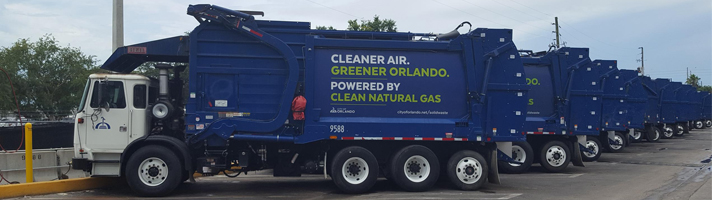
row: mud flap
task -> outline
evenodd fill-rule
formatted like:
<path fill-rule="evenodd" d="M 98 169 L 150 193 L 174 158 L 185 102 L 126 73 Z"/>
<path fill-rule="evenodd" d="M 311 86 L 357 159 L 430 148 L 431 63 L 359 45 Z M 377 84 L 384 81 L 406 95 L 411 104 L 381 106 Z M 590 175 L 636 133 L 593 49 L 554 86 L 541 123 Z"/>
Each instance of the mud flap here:
<path fill-rule="evenodd" d="M 608 142 L 606 146 L 607 149 L 611 143 L 612 144 L 616 141 L 614 140 L 615 138 L 615 131 L 607 131 Z"/>
<path fill-rule="evenodd" d="M 586 135 L 577 135 L 577 141 L 573 146 L 573 153 L 571 161 L 574 166 L 576 166 L 585 167 L 582 160 L 581 148 L 584 148 L 586 143 Z"/>
<path fill-rule="evenodd" d="M 501 152 L 500 151 L 504 154 L 509 157 L 511 157 L 512 147 L 512 142 L 496 142 L 496 148 L 491 150 L 490 151 L 489 169 L 488 178 L 488 182 L 495 184 L 501 184 L 499 176 L 498 167 L 498 152 Z"/>

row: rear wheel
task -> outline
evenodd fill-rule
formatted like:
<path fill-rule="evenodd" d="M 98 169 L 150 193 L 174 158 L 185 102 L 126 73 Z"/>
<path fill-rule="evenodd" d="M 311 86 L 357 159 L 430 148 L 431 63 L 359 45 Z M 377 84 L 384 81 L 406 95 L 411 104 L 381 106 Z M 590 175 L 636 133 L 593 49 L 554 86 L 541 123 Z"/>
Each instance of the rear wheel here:
<path fill-rule="evenodd" d="M 570 151 L 567 146 L 567 145 L 560 141 L 550 141 L 545 144 L 541 150 L 540 155 L 540 163 L 545 170 L 549 172 L 560 172 L 566 168 L 570 162 L 571 157 Z"/>
<path fill-rule="evenodd" d="M 368 150 L 362 147 L 354 146 L 343 148 L 334 156 L 331 168 L 331 176 L 333 181 L 339 189 L 347 193 L 364 193 L 371 189 L 378 177 L 379 170 L 377 161 L 374 155 Z"/>
<path fill-rule="evenodd" d="M 462 150 L 452 155 L 448 161 L 447 168 L 446 170 L 448 177 L 455 187 L 462 190 L 475 190 L 481 187 L 486 182 L 488 171 L 487 163 L 483 157 L 477 152 L 469 150 Z"/>
<path fill-rule="evenodd" d="M 662 128 L 663 133 L 662 138 L 666 139 L 670 139 L 674 136 L 675 130 L 675 128 L 671 125 L 669 124 Z"/>
<path fill-rule="evenodd" d="M 709 128 L 710 127 L 712 127 L 712 120 L 706 120 L 705 122 L 705 126 Z"/>
<path fill-rule="evenodd" d="M 631 134 L 632 141 L 630 142 L 639 142 L 642 138 L 642 132 L 635 130 L 634 129 L 632 136 Z"/>
<path fill-rule="evenodd" d="M 610 138 L 608 138 L 608 150 L 613 153 L 617 153 L 622 151 L 624 149 L 625 139 L 623 134 L 619 132 L 615 132 L 615 134 L 612 139 Z"/>
<path fill-rule="evenodd" d="M 431 150 L 424 146 L 418 145 L 412 145 L 403 148 L 394 155 L 390 163 L 391 176 L 396 184 L 406 191 L 424 191 L 430 189 L 436 182 L 439 176 L 440 170 L 439 161 L 436 155 Z"/>
<path fill-rule="evenodd" d="M 595 161 L 600 157 L 602 153 L 601 148 L 601 144 L 598 138 L 594 137 L 587 137 L 586 145 L 584 147 L 589 151 L 583 151 L 581 152 L 582 156 L 582 160 L 588 162 Z"/>
<path fill-rule="evenodd" d="M 138 149 L 129 159 L 125 169 L 126 179 L 132 190 L 142 196 L 163 196 L 167 195 L 175 189 L 182 181 L 182 164 L 177 156 L 169 149 L 165 147 L 156 145 L 150 145 Z"/>
<path fill-rule="evenodd" d="M 533 151 L 531 145 L 527 142 L 513 142 L 512 147 L 512 159 L 523 164 L 510 163 L 505 161 L 498 161 L 498 165 L 500 170 L 505 173 L 522 173 L 528 171 L 532 164 L 534 159 Z"/>
<path fill-rule="evenodd" d="M 703 129 L 705 126 L 703 122 L 704 121 L 695 121 L 694 123 L 694 127 L 697 129 Z"/>
<path fill-rule="evenodd" d="M 659 140 L 661 136 L 661 132 L 662 132 L 659 128 L 652 126 L 650 126 L 647 131 L 646 134 L 646 139 L 650 142 L 659 142 Z"/>

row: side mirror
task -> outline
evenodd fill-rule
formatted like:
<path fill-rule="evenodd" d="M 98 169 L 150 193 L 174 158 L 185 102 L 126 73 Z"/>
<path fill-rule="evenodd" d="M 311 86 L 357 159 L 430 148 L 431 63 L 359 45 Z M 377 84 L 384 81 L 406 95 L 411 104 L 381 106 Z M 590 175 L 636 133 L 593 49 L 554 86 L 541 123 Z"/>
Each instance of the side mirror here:
<path fill-rule="evenodd" d="M 100 109 L 101 108 L 105 109 L 106 112 L 109 112 L 110 108 L 110 106 L 109 102 L 104 102 L 104 104 L 100 105 Z"/>

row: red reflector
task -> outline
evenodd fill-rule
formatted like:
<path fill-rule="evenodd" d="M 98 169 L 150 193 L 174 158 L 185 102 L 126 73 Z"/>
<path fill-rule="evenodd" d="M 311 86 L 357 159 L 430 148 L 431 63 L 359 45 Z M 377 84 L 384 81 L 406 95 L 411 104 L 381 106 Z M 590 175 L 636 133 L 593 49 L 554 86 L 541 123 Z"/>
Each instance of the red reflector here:
<path fill-rule="evenodd" d="M 79 118 L 78 117 L 77 122 L 81 124 L 84 123 L 84 119 L 83 118 Z"/>
<path fill-rule="evenodd" d="M 80 148 L 79 151 L 81 153 L 85 152 L 84 151 L 84 149 Z"/>
<path fill-rule="evenodd" d="M 491 141 L 491 137 L 490 139 L 488 136 L 487 141 Z"/>

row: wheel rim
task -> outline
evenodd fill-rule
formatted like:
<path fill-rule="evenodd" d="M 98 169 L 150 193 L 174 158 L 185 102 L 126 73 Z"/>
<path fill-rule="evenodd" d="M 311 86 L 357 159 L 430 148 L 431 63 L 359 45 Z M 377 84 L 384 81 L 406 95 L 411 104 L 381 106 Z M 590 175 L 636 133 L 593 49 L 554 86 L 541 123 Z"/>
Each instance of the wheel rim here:
<path fill-rule="evenodd" d="M 546 154 L 547 163 L 553 167 L 557 167 L 562 166 L 566 159 L 566 153 L 563 147 L 556 145 L 549 147 Z"/>
<path fill-rule="evenodd" d="M 655 141 L 659 140 L 660 135 L 660 131 L 657 129 L 654 130 L 654 135 L 653 140 Z"/>
<path fill-rule="evenodd" d="M 618 150 L 622 148 L 623 140 L 623 138 L 618 135 L 615 135 L 613 139 L 614 143 L 615 144 L 610 144 L 610 147 L 614 150 Z"/>
<path fill-rule="evenodd" d="M 587 140 L 586 143 L 585 147 L 589 150 L 595 153 L 589 153 L 591 152 L 585 151 L 583 152 L 586 157 L 591 158 L 595 157 L 598 153 L 599 152 L 599 148 L 598 144 L 594 141 L 590 140 Z"/>
<path fill-rule="evenodd" d="M 682 135 L 684 133 L 683 126 L 679 125 L 677 125 L 678 132 L 677 133 L 678 135 Z"/>
<path fill-rule="evenodd" d="M 699 121 L 695 122 L 695 125 L 697 129 L 701 129 L 705 126 L 704 125 L 702 121 Z"/>
<path fill-rule="evenodd" d="M 665 127 L 664 135 L 667 137 L 671 137 L 673 136 L 673 132 L 672 128 L 668 127 Z"/>
<path fill-rule="evenodd" d="M 457 165 L 456 171 L 457 177 L 461 182 L 468 184 L 472 184 L 476 182 L 481 178 L 482 172 L 482 167 L 479 161 L 472 157 L 465 157 L 460 160 Z"/>
<path fill-rule="evenodd" d="M 421 182 L 427 179 L 430 173 L 431 167 L 428 161 L 423 156 L 415 155 L 408 158 L 404 164 L 404 172 L 406 176 L 410 181 L 415 182 Z"/>
<path fill-rule="evenodd" d="M 706 122 L 706 126 L 710 127 L 711 125 L 712 127 L 712 120 L 707 120 Z"/>
<path fill-rule="evenodd" d="M 139 166 L 138 171 L 139 177 L 143 184 L 150 186 L 156 186 L 162 184 L 168 176 L 168 166 L 162 159 L 155 157 L 151 157 L 144 160 Z"/>
<path fill-rule="evenodd" d="M 642 135 L 641 132 L 635 131 L 634 131 L 632 136 L 635 140 L 639 140 L 640 139 Z"/>
<path fill-rule="evenodd" d="M 517 145 L 513 145 L 512 148 L 512 159 L 518 162 L 524 163 L 527 157 L 526 153 L 523 148 Z M 513 163 L 508 163 L 512 166 L 513 166 L 517 167 L 522 165 L 521 164 Z"/>
<path fill-rule="evenodd" d="M 359 157 L 351 157 L 343 164 L 342 169 L 343 178 L 350 184 L 359 184 L 365 181 L 369 173 L 369 169 L 368 165 L 365 160 Z"/>

